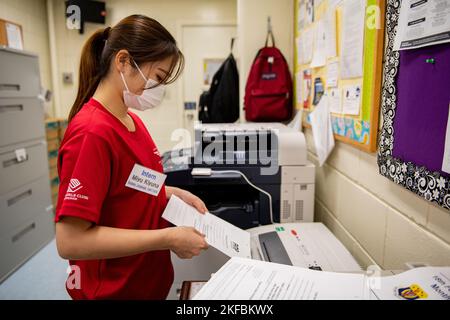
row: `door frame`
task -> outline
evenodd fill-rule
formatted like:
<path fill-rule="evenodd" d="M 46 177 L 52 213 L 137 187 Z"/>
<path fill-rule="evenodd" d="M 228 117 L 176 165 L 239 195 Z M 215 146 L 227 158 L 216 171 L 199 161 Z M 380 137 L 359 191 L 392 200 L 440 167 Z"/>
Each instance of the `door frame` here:
<path fill-rule="evenodd" d="M 178 45 L 182 53 L 184 49 L 183 46 L 184 42 L 183 33 L 184 28 L 189 27 L 234 27 L 238 27 L 237 21 L 235 20 L 206 21 L 186 20 L 179 20 L 176 24 L 176 37 L 178 40 Z M 180 76 L 181 83 L 178 89 L 178 93 L 177 104 L 181 107 L 179 113 L 178 120 L 179 128 L 184 128 L 184 84 L 183 80 L 185 75 Z"/>

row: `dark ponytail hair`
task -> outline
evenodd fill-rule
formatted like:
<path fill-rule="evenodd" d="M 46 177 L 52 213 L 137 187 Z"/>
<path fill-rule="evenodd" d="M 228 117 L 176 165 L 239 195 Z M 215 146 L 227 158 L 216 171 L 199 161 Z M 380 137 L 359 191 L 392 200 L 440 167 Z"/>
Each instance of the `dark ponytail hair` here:
<path fill-rule="evenodd" d="M 92 97 L 100 82 L 108 73 L 111 62 L 114 58 L 116 53 L 123 49 L 127 50 L 135 62 L 139 65 L 144 63 L 164 60 L 165 58 L 172 57 L 172 63 L 169 72 L 161 82 L 165 84 L 171 83 L 176 80 L 183 70 L 184 64 L 184 58 L 173 37 L 160 23 L 153 19 L 143 15 L 132 15 L 123 19 L 116 25 L 112 28 L 108 27 L 97 31 L 87 40 L 82 50 L 79 71 L 79 81 L 77 97 L 71 109 L 69 116 L 69 122 L 79 112 L 84 104 Z M 131 65 L 135 67 L 133 63 Z"/>

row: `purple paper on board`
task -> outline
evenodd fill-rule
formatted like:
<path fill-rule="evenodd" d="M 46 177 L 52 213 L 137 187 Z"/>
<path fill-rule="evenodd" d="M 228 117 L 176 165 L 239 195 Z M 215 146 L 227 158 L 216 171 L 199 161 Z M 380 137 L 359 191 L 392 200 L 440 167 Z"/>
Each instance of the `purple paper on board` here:
<path fill-rule="evenodd" d="M 450 43 L 417 49 L 400 51 L 400 63 L 397 81 L 397 105 L 394 120 L 394 139 L 393 156 L 405 162 L 412 162 L 417 165 L 424 166 L 431 171 L 438 171 L 447 176 L 449 175 L 441 171 L 442 165 L 449 108 L 450 100 Z M 430 60 L 426 59 L 434 59 L 434 64 Z"/>

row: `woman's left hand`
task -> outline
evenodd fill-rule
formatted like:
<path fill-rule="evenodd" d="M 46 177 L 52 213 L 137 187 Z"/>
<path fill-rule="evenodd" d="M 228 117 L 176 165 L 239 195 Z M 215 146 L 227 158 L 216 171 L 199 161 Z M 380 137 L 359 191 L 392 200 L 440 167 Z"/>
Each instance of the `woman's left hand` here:
<path fill-rule="evenodd" d="M 171 187 L 172 191 L 171 194 L 175 194 L 177 196 L 186 203 L 192 206 L 198 210 L 199 212 L 203 214 L 207 212 L 208 210 L 205 204 L 200 198 L 188 191 L 179 188 L 175 188 Z"/>

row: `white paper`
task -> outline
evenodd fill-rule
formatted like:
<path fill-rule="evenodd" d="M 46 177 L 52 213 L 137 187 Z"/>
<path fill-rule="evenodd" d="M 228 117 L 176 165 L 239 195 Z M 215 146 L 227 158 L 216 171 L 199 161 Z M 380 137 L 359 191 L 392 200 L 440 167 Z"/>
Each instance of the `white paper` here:
<path fill-rule="evenodd" d="M 8 41 L 8 45 L 11 49 L 12 48 L 20 50 L 23 50 L 23 45 L 21 32 L 20 27 L 14 24 L 8 23 L 6 23 L 6 32 Z"/>
<path fill-rule="evenodd" d="M 302 90 L 303 96 L 303 100 L 304 108 L 309 108 L 309 101 L 311 96 L 312 88 L 312 76 L 311 69 L 307 69 L 303 71 L 303 92 Z"/>
<path fill-rule="evenodd" d="M 323 0 L 314 0 L 314 6 L 317 8 L 322 4 Z"/>
<path fill-rule="evenodd" d="M 314 30 L 314 51 L 313 56 L 310 67 L 313 68 L 322 67 L 326 65 L 326 61 L 327 53 L 326 51 L 327 47 L 327 35 L 324 20 L 319 20 L 321 21 L 317 21 Z"/>
<path fill-rule="evenodd" d="M 306 20 L 305 18 L 306 25 L 310 25 L 314 20 L 314 0 L 305 0 L 305 12 Z"/>
<path fill-rule="evenodd" d="M 195 296 L 193 300 L 325 300 L 367 300 L 371 299 L 390 300 L 408 300 L 412 299 L 435 300 L 450 300 L 450 267 L 430 267 L 413 269 L 393 276 L 381 277 L 373 275 L 319 271 L 298 267 L 234 257 L 217 271 Z"/>
<path fill-rule="evenodd" d="M 313 112 L 310 113 L 310 117 L 315 147 L 319 162 L 320 167 L 321 165 L 322 167 L 326 160 L 333 149 L 335 144 L 330 115 L 328 103 L 328 97 L 325 95 L 323 95 L 319 103 L 316 107 Z"/>
<path fill-rule="evenodd" d="M 375 281 L 371 281 L 372 285 L 368 286 L 371 291 L 373 299 L 386 300 L 450 300 L 450 267 L 423 267 L 409 270 L 405 272 L 392 276 L 382 277 Z"/>
<path fill-rule="evenodd" d="M 450 42 L 450 0 L 419 1 L 417 0 L 403 0 L 401 3 L 400 13 L 396 36 L 394 43 L 394 50 L 403 50 L 416 48 Z"/>
<path fill-rule="evenodd" d="M 302 41 L 301 45 L 302 51 L 301 56 L 302 54 L 302 64 L 306 64 L 311 62 L 313 54 L 314 33 L 314 28 L 309 28 L 305 30 L 304 30 L 301 36 L 301 40 L 299 41 Z"/>
<path fill-rule="evenodd" d="M 335 9 L 335 7 L 343 0 L 329 0 L 329 8 L 331 9 Z"/>
<path fill-rule="evenodd" d="M 249 258 L 251 257 L 250 248 L 250 234 L 243 230 L 221 219 L 210 213 L 202 214 L 198 212 L 195 208 L 187 204 L 175 195 L 172 195 L 163 213 L 162 217 L 176 226 L 184 226 L 193 227 L 197 230 L 205 235 L 207 243 L 230 257 L 236 256 Z"/>
<path fill-rule="evenodd" d="M 303 102 L 302 92 L 303 78 L 303 72 L 301 71 L 296 73 L 296 103 L 297 105 L 301 105 Z"/>
<path fill-rule="evenodd" d="M 445 173 L 450 173 L 450 103 L 449 105 L 449 109 L 447 125 L 446 131 L 445 144 L 443 159 L 442 166 L 442 171 L 447 172 Z"/>
<path fill-rule="evenodd" d="M 191 282 L 191 284 L 189 292 L 189 300 L 192 300 L 200 290 L 205 284 L 205 282 Z"/>
<path fill-rule="evenodd" d="M 194 300 L 297 300 L 349 299 L 362 299 L 367 289 L 364 283 L 364 275 L 358 274 L 325 272 L 261 261 L 238 258 L 232 258 L 204 285 L 194 298 Z"/>
<path fill-rule="evenodd" d="M 330 9 L 327 13 L 325 17 L 325 21 L 326 43 L 326 52 L 327 58 L 335 57 L 337 55 L 336 42 L 336 10 L 334 9 Z"/>
<path fill-rule="evenodd" d="M 302 37 L 300 36 L 296 38 L 297 57 L 297 62 L 299 65 L 304 64 L 304 53 Z"/>
<path fill-rule="evenodd" d="M 365 19 L 365 6 L 366 0 L 345 0 L 343 3 L 342 34 L 341 57 L 341 78 L 343 79 L 363 77 L 363 57 L 364 41 Z"/>
<path fill-rule="evenodd" d="M 304 0 L 298 0 L 298 23 L 297 27 L 298 32 L 299 32 L 305 28 L 306 22 L 306 4 Z"/>
<path fill-rule="evenodd" d="M 331 88 L 333 87 L 337 87 L 338 83 L 339 75 L 339 62 L 336 61 L 336 62 L 329 63 L 327 67 L 327 87 Z"/>
<path fill-rule="evenodd" d="M 343 87 L 343 112 L 344 114 L 353 115 L 359 115 L 360 113 L 361 97 L 362 92 L 361 87 L 361 85 L 352 85 L 348 86 Z"/>
<path fill-rule="evenodd" d="M 342 113 L 342 104 L 341 89 L 335 88 L 334 89 L 330 89 L 328 92 L 329 106 L 330 112 L 340 114 Z"/>

